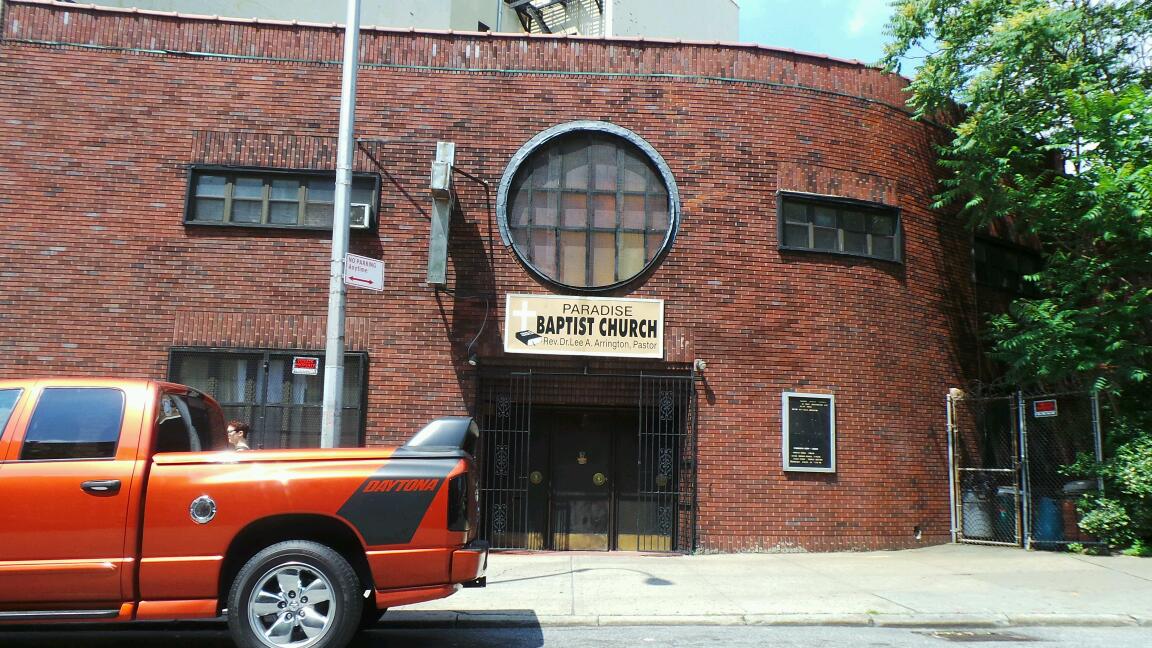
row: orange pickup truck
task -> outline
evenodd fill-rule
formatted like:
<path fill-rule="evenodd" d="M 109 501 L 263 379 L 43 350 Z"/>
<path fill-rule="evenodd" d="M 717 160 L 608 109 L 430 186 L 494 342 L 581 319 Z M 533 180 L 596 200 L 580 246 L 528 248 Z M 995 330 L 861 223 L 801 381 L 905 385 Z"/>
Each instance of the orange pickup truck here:
<path fill-rule="evenodd" d="M 221 410 L 212 398 L 184 385 L 146 380 L 0 380 L 0 623 L 192 619 L 225 616 L 236 644 L 245 648 L 331 648 L 345 645 L 360 627 L 373 624 L 388 607 L 446 597 L 462 586 L 484 586 L 488 547 L 477 538 L 478 493 L 473 455 L 478 434 L 476 424 L 467 417 L 438 418 L 399 448 L 230 451 Z"/>

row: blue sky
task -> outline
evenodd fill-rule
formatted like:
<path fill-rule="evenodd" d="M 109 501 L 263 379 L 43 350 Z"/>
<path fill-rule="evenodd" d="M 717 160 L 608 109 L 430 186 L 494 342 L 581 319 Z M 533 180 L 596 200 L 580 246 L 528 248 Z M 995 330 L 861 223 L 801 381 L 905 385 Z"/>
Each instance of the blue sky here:
<path fill-rule="evenodd" d="M 886 39 L 883 30 L 892 11 L 887 0 L 738 0 L 740 7 L 740 42 L 792 49 L 873 63 L 880 59 Z"/>

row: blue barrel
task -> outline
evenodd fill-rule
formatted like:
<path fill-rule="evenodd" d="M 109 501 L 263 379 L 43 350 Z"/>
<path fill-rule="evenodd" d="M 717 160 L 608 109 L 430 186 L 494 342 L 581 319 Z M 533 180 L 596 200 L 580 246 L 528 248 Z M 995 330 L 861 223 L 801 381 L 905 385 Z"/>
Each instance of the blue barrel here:
<path fill-rule="evenodd" d="M 1033 540 L 1037 542 L 1063 542 L 1063 522 L 1060 504 L 1056 499 L 1048 497 L 1041 497 L 1036 500 L 1036 506 L 1033 517 Z"/>

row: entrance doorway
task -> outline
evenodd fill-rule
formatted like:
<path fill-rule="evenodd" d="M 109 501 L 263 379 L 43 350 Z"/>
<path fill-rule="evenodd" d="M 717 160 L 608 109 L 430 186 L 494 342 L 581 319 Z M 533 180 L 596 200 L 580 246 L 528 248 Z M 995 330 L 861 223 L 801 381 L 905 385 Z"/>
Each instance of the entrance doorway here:
<path fill-rule="evenodd" d="M 695 396 L 691 374 L 657 375 L 579 374 L 491 371 L 481 378 L 476 417 L 481 426 L 482 506 L 483 536 L 496 548 L 547 550 L 583 550 L 690 551 L 694 544 L 695 443 L 694 432 Z"/>
<path fill-rule="evenodd" d="M 623 506 L 626 493 L 635 490 L 637 413 L 633 411 L 591 411 L 566 408 L 539 408 L 533 413 L 539 428 L 535 465 L 547 470 L 534 469 L 529 478 L 548 491 L 533 499 L 546 503 L 546 520 L 537 516 L 534 522 L 547 537 L 553 550 L 608 550 L 620 548 L 619 530 L 630 526 L 622 517 L 628 506 Z"/>

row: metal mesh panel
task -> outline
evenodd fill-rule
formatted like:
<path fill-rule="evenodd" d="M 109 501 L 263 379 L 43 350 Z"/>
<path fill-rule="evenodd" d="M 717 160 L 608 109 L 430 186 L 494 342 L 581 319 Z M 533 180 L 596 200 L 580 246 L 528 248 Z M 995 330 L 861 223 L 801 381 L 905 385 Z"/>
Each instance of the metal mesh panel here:
<path fill-rule="evenodd" d="M 172 381 L 188 385 L 210 395 L 220 403 L 226 420 L 239 419 L 252 425 L 249 443 L 254 448 L 283 448 L 320 447 L 320 438 L 324 368 L 322 362 L 317 375 L 292 374 L 292 356 L 297 355 L 317 355 L 297 351 L 241 350 L 232 351 L 187 349 L 172 351 L 169 376 Z M 363 436 L 363 402 L 365 359 L 362 354 L 348 354 L 345 360 L 344 405 L 341 412 L 342 432 L 341 446 L 358 446 Z"/>
<path fill-rule="evenodd" d="M 1061 547 L 1071 542 L 1094 544 L 1097 540 L 1085 534 L 1078 528 L 1079 517 L 1076 511 L 1076 501 L 1084 493 L 1098 488 L 1095 480 L 1082 480 L 1067 474 L 1064 468 L 1075 461 L 1079 454 L 1095 455 L 1095 401 L 1089 394 L 1071 393 L 1024 398 L 1022 423 L 1025 442 L 1026 513 L 1025 519 L 1030 521 L 1028 538 L 1031 545 L 1042 547 Z"/>
<path fill-rule="evenodd" d="M 1092 543 L 1096 541 L 1079 530 L 1076 499 L 1099 486 L 1095 480 L 1082 480 L 1066 474 L 1066 467 L 1076 461 L 1077 455 L 1085 453 L 1099 457 L 1099 419 L 1096 399 L 1092 394 L 1072 393 L 1025 397 L 1021 394 L 992 398 L 950 398 L 952 457 L 957 540 L 961 542 L 1059 547 L 1071 542 Z"/>
<path fill-rule="evenodd" d="M 956 470 L 958 539 L 963 542 L 1018 544 L 1020 540 L 1020 491 L 1015 398 L 956 399 L 953 404 L 954 461 Z"/>

